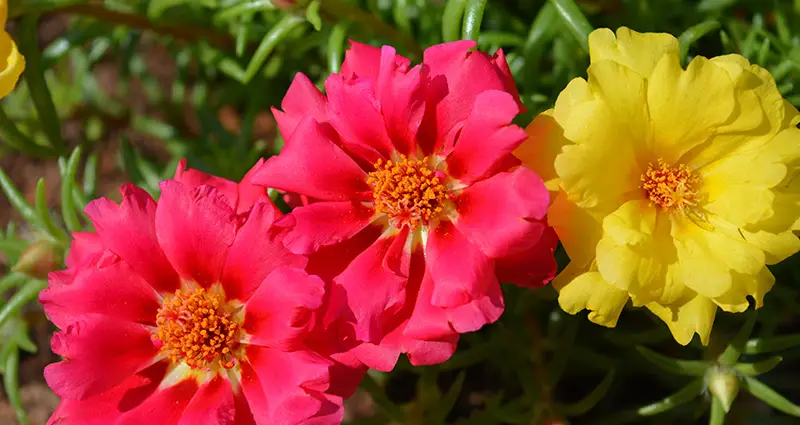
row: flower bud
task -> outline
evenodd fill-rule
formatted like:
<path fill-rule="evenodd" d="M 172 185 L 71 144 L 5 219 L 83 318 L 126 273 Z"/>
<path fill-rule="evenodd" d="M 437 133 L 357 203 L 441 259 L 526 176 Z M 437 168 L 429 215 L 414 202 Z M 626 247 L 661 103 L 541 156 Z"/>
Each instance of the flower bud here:
<path fill-rule="evenodd" d="M 720 401 L 725 411 L 728 412 L 739 392 L 739 377 L 732 370 L 718 366 L 710 369 L 707 373 L 706 378 L 709 391 L 712 395 Z"/>
<path fill-rule="evenodd" d="M 37 279 L 47 279 L 48 274 L 52 271 L 60 269 L 61 257 L 58 246 L 52 242 L 44 240 L 37 240 L 27 247 L 20 256 L 18 261 L 11 269 L 16 272 L 22 273 Z"/>

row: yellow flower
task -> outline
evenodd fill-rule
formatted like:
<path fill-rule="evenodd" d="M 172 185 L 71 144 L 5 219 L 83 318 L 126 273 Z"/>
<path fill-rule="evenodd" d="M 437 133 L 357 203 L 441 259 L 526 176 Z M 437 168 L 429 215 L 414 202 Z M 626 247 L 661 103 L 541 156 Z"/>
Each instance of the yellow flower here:
<path fill-rule="evenodd" d="M 594 31 L 589 37 L 591 62 L 587 79 L 575 78 L 558 97 L 554 108 L 537 117 L 527 129 L 530 139 L 515 152 L 525 164 L 539 172 L 555 195 L 549 211 L 549 223 L 555 228 L 572 261 L 554 282 L 562 309 L 573 314 L 588 308 L 590 321 L 613 328 L 628 299 L 635 306 L 645 306 L 665 322 L 678 342 L 687 345 L 696 332 L 707 345 L 717 306 L 728 312 L 746 311 L 750 295 L 758 308 L 775 281 L 766 264 L 776 264 L 800 249 L 800 242 L 792 231 L 800 229 L 800 178 L 795 179 L 800 168 L 799 112 L 781 97 L 769 72 L 736 54 L 709 59 L 697 56 L 684 70 L 679 63 L 679 41 L 669 34 L 639 33 L 621 27 L 616 34 L 605 28 Z"/>
<path fill-rule="evenodd" d="M 0 98 L 4 97 L 9 94 L 16 84 L 25 67 L 25 62 L 24 58 L 19 52 L 16 45 L 8 33 L 4 30 L 8 14 L 8 7 L 7 0 L 0 0 Z"/>

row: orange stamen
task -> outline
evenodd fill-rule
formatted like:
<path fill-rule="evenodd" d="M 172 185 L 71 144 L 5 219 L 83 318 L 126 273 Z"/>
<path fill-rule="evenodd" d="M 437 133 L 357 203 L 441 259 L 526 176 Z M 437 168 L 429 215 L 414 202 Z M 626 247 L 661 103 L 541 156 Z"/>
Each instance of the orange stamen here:
<path fill-rule="evenodd" d="M 640 187 L 645 191 L 652 205 L 656 205 L 665 210 L 683 209 L 697 205 L 698 192 L 695 187 L 698 183 L 698 179 L 686 165 L 681 164 L 674 166 L 669 166 L 659 158 L 656 163 L 650 163 L 646 171 L 641 177 L 642 183 Z"/>

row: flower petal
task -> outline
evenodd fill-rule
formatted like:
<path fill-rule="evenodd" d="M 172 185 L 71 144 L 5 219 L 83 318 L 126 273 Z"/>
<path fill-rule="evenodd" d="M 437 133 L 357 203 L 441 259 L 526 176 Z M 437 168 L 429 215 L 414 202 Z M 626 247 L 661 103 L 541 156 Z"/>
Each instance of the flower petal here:
<path fill-rule="evenodd" d="M 304 73 L 297 72 L 281 104 L 281 111 L 274 107 L 271 109 L 278 125 L 282 137 L 286 143 L 291 143 L 293 134 L 298 125 L 305 117 L 310 116 L 314 118 L 317 122 L 325 122 L 327 118 L 326 114 L 327 102 L 326 98 Z"/>
<path fill-rule="evenodd" d="M 300 254 L 309 254 L 318 250 L 322 247 L 337 244 L 353 237 L 367 227 L 373 221 L 375 214 L 373 209 L 356 202 L 320 202 L 296 209 L 280 225 L 291 226 L 291 230 L 284 240 L 284 244 L 290 251 Z"/>
<path fill-rule="evenodd" d="M 590 271 L 578 275 L 559 289 L 559 304 L 564 311 L 570 314 L 575 314 L 584 309 L 590 310 L 588 317 L 593 323 L 608 327 L 615 327 L 622 311 L 629 298 L 627 292 L 619 290 L 605 281 L 600 273 L 595 271 Z"/>
<path fill-rule="evenodd" d="M 113 424 L 116 425 L 139 425 L 147 423 L 152 423 L 162 425 L 177 425 L 183 412 L 192 399 L 198 388 L 196 381 L 192 379 L 186 379 L 175 385 L 160 389 L 141 403 L 132 409 L 128 411 Z"/>
<path fill-rule="evenodd" d="M 147 326 L 96 315 L 85 315 L 61 331 L 53 335 L 51 345 L 52 351 L 65 360 L 47 366 L 44 371 L 45 379 L 54 392 L 63 398 L 78 399 L 85 399 L 109 390 L 134 374 L 152 364 L 157 354 L 157 348 L 151 340 L 152 334 Z"/>
<path fill-rule="evenodd" d="M 455 143 L 455 147 L 447 158 L 448 175 L 468 184 L 507 170 L 508 157 L 527 137 L 522 128 L 510 123 L 519 112 L 519 108 L 514 98 L 506 91 L 488 90 L 477 95 L 473 106 Z"/>
<path fill-rule="evenodd" d="M 217 191 L 227 202 L 231 209 L 236 210 L 238 203 L 238 184 L 232 181 L 197 170 L 193 169 L 187 169 L 187 163 L 186 159 L 181 159 L 178 164 L 173 180 L 179 182 L 185 186 L 189 191 L 203 185 L 213 186 Z"/>
<path fill-rule="evenodd" d="M 676 311 L 657 303 L 648 304 L 647 308 L 664 321 L 668 326 L 673 336 L 678 343 L 682 345 L 688 345 L 696 332 L 700 336 L 701 341 L 704 345 L 708 344 L 711 331 L 717 307 L 710 299 L 699 295 L 692 300 L 676 309 Z"/>
<path fill-rule="evenodd" d="M 523 165 L 535 171 L 544 181 L 549 190 L 556 190 L 558 176 L 555 170 L 554 164 L 556 156 L 560 153 L 563 146 L 572 143 L 563 136 L 563 130 L 553 116 L 553 109 L 544 112 L 535 117 L 525 130 L 528 137 L 513 153 L 515 157 L 521 160 Z"/>
<path fill-rule="evenodd" d="M 726 293 L 719 297 L 712 299 L 713 302 L 725 311 L 738 313 L 746 311 L 750 307 L 750 302 L 748 298 L 752 297 L 755 302 L 755 308 L 762 308 L 764 296 L 771 290 L 775 282 L 775 278 L 766 266 L 760 272 L 750 275 L 743 274 L 735 272 L 732 275 L 733 283 L 730 290 Z"/>
<path fill-rule="evenodd" d="M 602 235 L 602 226 L 600 221 L 584 209 L 579 207 L 569 200 L 566 194 L 563 190 L 558 193 L 550 206 L 547 216 L 548 222 L 555 230 L 565 250 L 569 256 L 571 262 L 582 267 L 588 267 L 595 257 L 596 246 Z"/>
<path fill-rule="evenodd" d="M 25 67 L 26 62 L 24 56 L 19 52 L 17 47 L 7 31 L 0 31 L 0 46 L 5 46 L 2 50 L 5 54 L 2 60 L 4 66 L 0 74 L 0 98 L 7 96 L 13 89 L 16 85 Z M 5 26 L 5 22 L 3 22 L 3 27 Z"/>
<path fill-rule="evenodd" d="M 533 171 L 524 167 L 519 167 L 513 171 L 497 174 L 486 180 L 480 181 L 465 189 L 455 200 L 458 216 L 454 223 L 457 229 L 488 256 L 494 258 L 506 256 L 526 249 L 536 244 L 546 225 L 543 221 L 549 202 L 549 194 L 542 181 Z"/>
<path fill-rule="evenodd" d="M 104 250 L 102 239 L 97 232 L 73 232 L 71 245 L 65 263 L 68 268 L 74 268 L 83 264 L 87 259 L 92 257 L 96 253 Z"/>
<path fill-rule="evenodd" d="M 677 57 L 679 53 L 679 42 L 673 35 L 665 33 L 640 33 L 621 26 L 616 32 L 616 36 L 610 29 L 604 28 L 595 30 L 589 35 L 590 59 L 593 64 L 606 60 L 611 60 L 634 70 L 644 77 L 649 77 L 657 63 L 664 54 Z"/>
<path fill-rule="evenodd" d="M 71 283 L 66 285 L 59 285 L 51 282 L 50 287 L 40 293 L 39 298 L 49 319 L 59 328 L 63 328 L 80 316 L 87 314 L 97 314 L 121 320 L 145 324 L 155 324 L 156 315 L 160 305 L 159 298 L 154 289 L 137 274 L 126 263 L 119 261 L 104 267 L 90 267 L 77 269 Z"/>
<path fill-rule="evenodd" d="M 230 382 L 221 378 L 220 375 L 200 386 L 188 404 L 180 417 L 177 425 L 195 425 L 199 424 L 210 425 L 233 425 L 236 413 L 234 398 Z"/>
<path fill-rule="evenodd" d="M 91 219 L 98 234 L 102 240 L 103 246 L 118 255 L 152 286 L 160 291 L 171 292 L 177 289 L 179 284 L 178 276 L 162 250 L 157 239 L 155 223 L 156 219 L 156 204 L 147 192 L 132 185 L 126 185 L 121 188 L 122 201 L 119 206 L 104 198 L 94 200 L 87 205 L 85 212 Z"/>
<path fill-rule="evenodd" d="M 244 329 L 248 335 L 248 343 L 290 351 L 298 348 L 304 333 L 308 331 L 311 325 L 312 313 L 321 306 L 325 292 L 325 284 L 319 277 L 306 274 L 304 270 L 284 267 L 276 269 L 269 274 L 244 307 L 245 314 Z"/>
<path fill-rule="evenodd" d="M 305 257 L 289 252 L 283 243 L 284 235 L 280 233 L 282 229 L 272 225 L 272 220 L 274 216 L 274 206 L 269 202 L 259 202 L 251 209 L 246 222 L 238 232 L 235 239 L 228 252 L 222 275 L 222 283 L 227 298 L 245 301 L 253 294 L 264 279 L 275 269 L 282 267 L 304 267 L 307 261 Z"/>
<path fill-rule="evenodd" d="M 555 276 L 557 269 L 557 265 L 554 255 L 555 250 L 558 244 L 558 238 L 554 230 L 548 227 L 542 234 L 537 244 L 524 251 L 497 259 L 495 263 L 497 277 L 500 282 L 509 283 L 532 288 L 538 288 L 550 282 Z"/>
<path fill-rule="evenodd" d="M 341 68 L 341 73 L 345 78 L 350 79 L 358 77 L 371 79 L 377 81 L 380 71 L 382 56 L 382 49 L 354 41 L 350 39 L 350 48 L 346 51 L 344 61 Z M 410 62 L 408 59 L 399 55 L 395 55 L 394 60 L 394 64 L 398 67 L 402 67 L 409 68 Z"/>
<path fill-rule="evenodd" d="M 160 183 L 162 193 L 156 212 L 156 229 L 159 242 L 173 266 L 183 278 L 196 282 L 202 286 L 207 287 L 219 281 L 229 248 L 234 241 L 236 233 L 236 222 L 234 211 L 213 186 L 200 186 L 191 190 L 178 182 L 166 180 Z"/>
<path fill-rule="evenodd" d="M 355 199 L 367 200 L 372 189 L 366 184 L 367 175 L 346 153 L 333 142 L 320 125 L 312 118 L 305 118 L 300 122 L 292 137 L 303 142 L 287 144 L 279 155 L 269 158 L 253 177 L 253 182 L 268 187 L 309 196 L 318 200 L 340 201 Z"/>
<path fill-rule="evenodd" d="M 380 61 L 380 70 L 376 82 L 377 98 L 380 103 L 380 110 L 385 122 L 387 132 L 397 152 L 406 155 L 415 154 L 417 149 L 416 142 L 417 132 L 422 121 L 425 109 L 425 101 L 424 86 L 422 82 L 422 66 L 417 66 L 409 71 L 407 63 L 398 63 L 395 49 L 389 46 L 382 46 Z"/>

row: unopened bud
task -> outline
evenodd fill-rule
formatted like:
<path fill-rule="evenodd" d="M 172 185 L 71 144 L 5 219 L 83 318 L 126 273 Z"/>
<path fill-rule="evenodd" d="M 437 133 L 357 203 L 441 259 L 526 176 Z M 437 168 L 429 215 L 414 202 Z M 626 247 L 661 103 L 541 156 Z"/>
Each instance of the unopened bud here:
<path fill-rule="evenodd" d="M 712 396 L 719 400 L 727 414 L 738 394 L 740 386 L 739 379 L 735 372 L 729 369 L 718 366 L 710 369 L 707 373 L 707 385 Z"/>
<path fill-rule="evenodd" d="M 55 244 L 49 241 L 43 240 L 38 240 L 27 247 L 11 270 L 17 272 L 22 273 L 37 279 L 46 279 L 49 273 L 60 269 L 61 257 L 59 253 L 59 247 Z"/>

